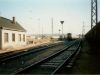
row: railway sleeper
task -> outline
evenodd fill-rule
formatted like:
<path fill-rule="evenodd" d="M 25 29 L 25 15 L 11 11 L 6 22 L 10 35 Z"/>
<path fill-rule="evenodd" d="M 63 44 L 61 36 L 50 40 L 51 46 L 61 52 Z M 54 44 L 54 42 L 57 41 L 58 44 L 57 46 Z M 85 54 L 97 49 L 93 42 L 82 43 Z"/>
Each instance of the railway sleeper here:
<path fill-rule="evenodd" d="M 70 51 L 68 55 L 68 57 L 65 57 L 69 59 L 69 56 L 72 55 L 72 51 Z M 63 59 L 62 59 L 62 55 L 61 58 L 59 57 L 57 57 L 61 59 L 64 61 L 62 62 L 66 62 L 65 61 L 64 59 L 66 58 Z M 62 53 L 65 55 L 67 52 Z M 63 65 L 59 65 L 59 67 L 58 68 L 62 66 Z M 57 60 L 55 60 L 56 61 L 59 61 L 56 57 Z M 55 67 L 57 65 L 51 65 L 54 66 Z M 29 66 L 25 68 L 31 67 Z M 41 68 L 43 68 L 42 66 L 44 65 L 42 65 Z M 15 73 L 18 72 L 17 70 Z M 41 67 L 38 68 L 39 70 L 40 68 Z M 54 69 L 53 67 L 51 68 Z M 54 60 L 53 58 L 53 62 Z M 74 47 L 74 49 L 75 49 L 75 48 Z M 65 51 L 65 50 L 64 49 L 64 51 Z M 62 50 L 62 52 L 63 52 L 63 51 Z M 60 53 L 61 53 L 61 52 L 60 51 Z M 59 54 L 59 53 L 58 52 L 58 54 Z M 64 57 L 64 56 L 63 55 L 63 57 Z M 68 59 L 66 59 L 66 60 L 67 60 Z M 57 62 L 57 64 L 58 64 L 58 63 Z M 46 65 L 45 64 L 45 66 L 46 66 Z M 48 65 L 47 64 L 47 66 L 48 66 Z M 35 69 L 36 69 L 36 68 L 35 67 Z M 41 69 L 42 70 L 44 69 Z M 34 70 L 34 72 L 35 72 L 35 71 Z M 52 73 L 52 72 L 51 71 L 51 73 Z"/>
<path fill-rule="evenodd" d="M 66 67 L 67 68 L 72 68 L 74 64 L 77 59 L 78 56 L 80 52 L 81 47 L 79 47 L 79 49 L 73 57 L 71 61 L 70 61 Z"/>

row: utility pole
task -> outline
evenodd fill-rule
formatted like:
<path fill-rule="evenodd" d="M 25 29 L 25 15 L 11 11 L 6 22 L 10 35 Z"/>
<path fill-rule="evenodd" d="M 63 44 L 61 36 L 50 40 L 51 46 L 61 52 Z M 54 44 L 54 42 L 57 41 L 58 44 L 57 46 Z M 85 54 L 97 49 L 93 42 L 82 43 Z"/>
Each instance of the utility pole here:
<path fill-rule="evenodd" d="M 51 20 L 51 26 L 52 36 L 53 38 L 53 17 Z"/>
<path fill-rule="evenodd" d="M 82 38 L 84 38 L 85 30 L 85 25 L 83 21 L 82 32 Z"/>
<path fill-rule="evenodd" d="M 93 26 L 97 24 L 98 18 L 98 12 L 97 14 L 98 10 L 97 0 L 91 0 L 91 28 L 92 30 Z"/>
<path fill-rule="evenodd" d="M 43 40 L 43 25 L 42 27 L 42 36 L 41 34 Z"/>
<path fill-rule="evenodd" d="M 38 34 L 38 38 L 40 38 L 40 17 L 38 20 L 38 30 L 39 28 Z"/>

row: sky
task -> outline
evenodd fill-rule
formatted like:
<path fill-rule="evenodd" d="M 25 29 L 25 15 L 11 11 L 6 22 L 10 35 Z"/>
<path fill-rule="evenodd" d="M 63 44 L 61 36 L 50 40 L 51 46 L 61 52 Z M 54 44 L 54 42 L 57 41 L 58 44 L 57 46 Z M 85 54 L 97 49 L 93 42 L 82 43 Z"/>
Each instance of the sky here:
<path fill-rule="evenodd" d="M 27 31 L 28 34 L 51 34 L 52 32 L 51 33 L 52 17 L 53 19 L 53 33 L 59 33 L 59 29 L 61 30 L 62 25 L 61 25 L 60 21 L 64 21 L 63 28 L 64 28 L 63 31 L 66 35 L 68 33 L 77 34 L 81 34 L 82 32 L 83 23 L 84 21 L 85 29 L 85 33 L 86 33 L 90 30 L 91 26 L 90 22 L 91 18 L 91 0 L 0 0 L 0 16 L 10 19 L 14 16 L 16 17 L 16 21 L 20 23 Z M 98 0 L 98 12 L 100 12 L 100 0 Z M 99 18 L 98 20 L 100 21 L 100 14 L 97 15 L 99 15 L 98 18 Z"/>

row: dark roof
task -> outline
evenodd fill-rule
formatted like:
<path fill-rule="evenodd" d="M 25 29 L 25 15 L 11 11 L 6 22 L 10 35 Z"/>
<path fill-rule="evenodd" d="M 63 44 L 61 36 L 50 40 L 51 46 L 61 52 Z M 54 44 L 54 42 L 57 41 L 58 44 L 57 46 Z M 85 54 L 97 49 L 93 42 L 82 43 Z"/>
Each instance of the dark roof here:
<path fill-rule="evenodd" d="M 0 17 L 0 28 L 8 30 L 18 31 L 25 32 L 27 31 L 17 22 L 13 23 L 13 21 L 3 17 Z"/>

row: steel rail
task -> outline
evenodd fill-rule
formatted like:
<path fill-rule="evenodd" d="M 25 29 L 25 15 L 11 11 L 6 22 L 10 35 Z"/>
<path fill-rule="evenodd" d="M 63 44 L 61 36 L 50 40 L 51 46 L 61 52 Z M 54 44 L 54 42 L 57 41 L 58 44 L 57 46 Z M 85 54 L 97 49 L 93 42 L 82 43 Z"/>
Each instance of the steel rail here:
<path fill-rule="evenodd" d="M 8 61 L 12 59 L 14 59 L 18 57 L 26 55 L 31 53 L 35 53 L 40 51 L 46 49 L 53 47 L 57 45 L 60 45 L 62 43 L 55 43 L 57 44 L 44 45 L 43 47 L 32 49 L 30 49 L 24 52 L 19 53 L 15 55 L 15 54 L 9 57 L 9 56 L 1 60 L 0 59 L 0 64 L 4 62 Z"/>
<path fill-rule="evenodd" d="M 26 55 L 13 60 L 13 61 L 9 61 L 5 63 L 2 63 L 0 68 L 0 74 L 10 74 L 13 73 L 15 70 L 24 68 L 25 67 L 33 63 L 38 62 L 39 60 L 42 60 L 43 58 L 48 57 L 51 53 L 53 54 L 53 52 L 59 51 L 60 49 L 66 46 L 66 44 L 63 43 L 50 48 L 48 48 L 46 50 L 41 50 L 42 51 L 36 52 L 36 53 L 33 53 L 26 56 Z M 43 55 L 43 54 L 46 54 L 46 55 Z M 47 55 L 46 53 L 48 53 Z M 57 46 L 60 46 L 60 47 Z M 60 48 L 60 47 L 62 47 Z M 51 50 L 50 50 L 51 49 Z M 50 53 L 49 53 L 50 52 Z M 41 57 L 42 56 L 42 57 Z M 14 66 L 15 65 L 15 66 Z"/>
<path fill-rule="evenodd" d="M 10 57 L 11 57 L 20 53 L 25 53 L 23 52 L 30 51 L 31 50 L 40 48 L 46 46 L 52 45 L 57 43 L 61 43 L 62 41 L 58 42 L 52 43 L 47 43 L 39 45 L 40 46 L 32 47 L 28 48 L 19 50 L 18 51 L 14 51 L 2 53 L 0 53 L 0 60 Z"/>
<path fill-rule="evenodd" d="M 59 67 L 58 65 L 58 69 L 57 67 L 54 72 L 50 74 L 53 75 L 54 75 L 61 70 L 61 69 L 65 64 L 68 65 L 68 64 L 73 62 L 76 58 L 76 57 L 79 53 L 81 49 L 80 44 L 81 46 L 81 41 L 80 41 L 75 51 L 75 52 L 72 53 Z M 72 61 L 72 59 L 73 59 L 73 60 Z"/>
<path fill-rule="evenodd" d="M 70 44 L 68 44 L 70 45 L 66 47 L 60 51 L 57 52 L 41 60 L 35 63 L 23 68 L 21 68 L 10 74 L 13 74 L 11 75 L 17 74 L 21 74 L 19 73 L 31 67 L 39 64 L 44 62 L 45 61 L 49 60 L 50 59 L 59 54 L 63 52 L 67 49 L 71 47 L 73 45 L 75 45 L 72 43 Z M 75 41 L 73 42 L 75 43 Z"/>

